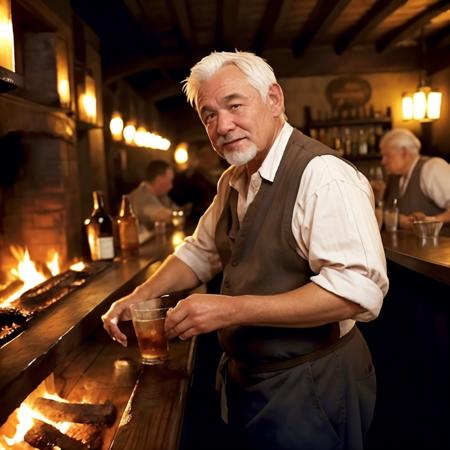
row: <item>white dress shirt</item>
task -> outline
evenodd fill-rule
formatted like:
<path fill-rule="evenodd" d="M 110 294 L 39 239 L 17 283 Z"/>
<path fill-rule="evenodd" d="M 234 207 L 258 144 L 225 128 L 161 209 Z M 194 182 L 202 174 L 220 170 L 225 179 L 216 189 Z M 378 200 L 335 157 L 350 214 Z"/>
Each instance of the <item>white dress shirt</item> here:
<path fill-rule="evenodd" d="M 307 260 L 314 274 L 311 281 L 331 292 L 363 306 L 368 311 L 340 323 L 341 336 L 352 328 L 355 320 L 368 321 L 378 316 L 388 285 L 385 256 L 374 212 L 373 192 L 366 177 L 344 161 L 331 155 L 324 155 L 312 159 L 305 169 L 300 184 L 292 220 L 292 232 L 297 244 L 297 251 L 301 257 Z M 249 179 L 245 167 L 231 167 L 225 171 L 218 183 L 218 192 L 212 204 L 201 218 L 195 231 L 176 251 L 175 255 L 189 266 L 204 283 L 222 269 L 214 238 L 216 226 L 225 202 L 226 184 L 232 185 L 238 192 L 238 217 L 241 223 L 248 207 L 254 199 L 260 187 L 262 178 L 273 181 L 286 146 L 293 130 L 286 122 L 259 169 Z M 269 214 L 278 214 L 275 209 Z"/>

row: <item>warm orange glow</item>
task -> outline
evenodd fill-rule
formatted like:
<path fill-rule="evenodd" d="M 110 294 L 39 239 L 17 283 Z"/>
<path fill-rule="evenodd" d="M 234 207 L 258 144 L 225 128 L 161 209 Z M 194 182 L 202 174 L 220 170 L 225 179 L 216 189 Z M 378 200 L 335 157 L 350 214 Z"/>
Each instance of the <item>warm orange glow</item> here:
<path fill-rule="evenodd" d="M 57 252 L 53 252 L 53 255 L 46 265 L 50 271 L 52 275 L 53 276 L 54 276 L 60 273 L 60 266 L 59 255 Z"/>
<path fill-rule="evenodd" d="M 90 74 L 86 74 L 85 78 L 84 91 L 79 94 L 78 105 L 79 103 L 79 115 L 81 120 L 87 123 L 96 123 L 97 117 L 97 106 L 96 93 L 95 82 L 94 78 Z"/>
<path fill-rule="evenodd" d="M 188 144 L 185 142 L 181 142 L 177 147 L 175 150 L 174 155 L 175 162 L 180 165 L 186 164 L 189 158 L 188 148 Z"/>
<path fill-rule="evenodd" d="M 56 50 L 57 81 L 57 90 L 61 106 L 65 108 L 69 108 L 71 104 L 71 97 L 69 77 L 69 67 L 67 47 L 65 42 L 58 37 L 55 44 Z"/>
<path fill-rule="evenodd" d="M 174 231 L 172 235 L 172 244 L 174 248 L 175 249 L 183 243 L 185 237 L 185 233 L 183 231 L 179 230 L 175 231 Z"/>
<path fill-rule="evenodd" d="M 19 298 L 21 294 L 41 283 L 47 279 L 47 276 L 37 269 L 36 264 L 31 259 L 27 248 L 12 246 L 9 249 L 17 261 L 17 267 L 15 267 L 10 270 L 10 278 L 23 281 L 23 286 L 12 295 L 5 300 L 2 304 L 5 305 L 12 303 Z M 46 264 L 52 275 L 57 275 L 60 271 L 59 253 L 53 252 L 51 258 Z"/>
<path fill-rule="evenodd" d="M 1 66 L 11 71 L 15 71 L 14 44 L 13 28 L 12 24 L 11 9 L 11 0 L 0 0 L 0 66 Z"/>
<path fill-rule="evenodd" d="M 134 143 L 134 138 L 136 131 L 135 125 L 131 122 L 128 122 L 123 131 L 123 136 L 126 143 L 126 144 L 130 145 Z"/>
<path fill-rule="evenodd" d="M 110 130 L 113 140 L 118 141 L 122 140 L 122 134 L 124 126 L 123 120 L 119 112 L 114 112 L 112 115 L 110 122 Z"/>
<path fill-rule="evenodd" d="M 84 262 L 80 261 L 80 262 L 75 263 L 70 266 L 70 269 L 76 271 L 82 271 L 86 266 Z"/>
<path fill-rule="evenodd" d="M 69 422 L 55 422 L 48 419 L 32 406 L 36 398 L 42 397 L 61 402 L 66 402 L 68 401 L 55 394 L 49 392 L 47 381 L 45 381 L 40 384 L 10 416 L 5 424 L 0 429 L 0 449 L 6 448 L 10 448 L 15 445 L 23 443 L 24 437 L 26 433 L 33 425 L 35 420 L 40 420 L 50 424 L 63 433 L 67 432 L 72 424 Z M 8 435 L 11 429 L 15 430 L 13 435 Z"/>

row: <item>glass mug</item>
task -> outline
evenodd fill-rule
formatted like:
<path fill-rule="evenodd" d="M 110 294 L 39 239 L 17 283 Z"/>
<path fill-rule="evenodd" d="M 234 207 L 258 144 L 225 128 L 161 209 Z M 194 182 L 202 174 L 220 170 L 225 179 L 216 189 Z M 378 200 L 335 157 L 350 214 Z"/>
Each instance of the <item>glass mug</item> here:
<path fill-rule="evenodd" d="M 397 230 L 398 226 L 399 214 L 399 210 L 395 201 L 391 206 L 385 209 L 384 210 L 383 220 L 385 228 L 385 230 L 389 232 L 393 232 Z"/>
<path fill-rule="evenodd" d="M 133 304 L 129 306 L 133 325 L 137 339 L 141 357 L 142 364 L 148 365 L 152 365 L 164 363 L 169 358 L 169 343 L 164 328 L 165 319 L 169 308 L 159 308 L 151 305 L 150 301 Z"/>

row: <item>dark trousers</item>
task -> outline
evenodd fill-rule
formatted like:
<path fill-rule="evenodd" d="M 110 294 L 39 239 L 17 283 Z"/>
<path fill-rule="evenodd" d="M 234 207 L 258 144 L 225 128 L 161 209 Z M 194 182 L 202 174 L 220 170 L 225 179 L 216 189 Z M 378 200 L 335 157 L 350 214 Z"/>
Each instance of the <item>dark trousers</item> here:
<path fill-rule="evenodd" d="M 244 450 L 326 450 L 330 449 L 345 450 L 362 450 L 364 446 L 363 441 L 372 419 L 376 395 L 376 377 L 369 350 L 360 332 L 358 330 L 345 345 L 334 352 L 314 361 L 304 363 L 291 369 L 254 375 L 248 385 L 242 385 L 227 378 L 226 387 L 229 427 L 236 440 L 235 448 Z"/>

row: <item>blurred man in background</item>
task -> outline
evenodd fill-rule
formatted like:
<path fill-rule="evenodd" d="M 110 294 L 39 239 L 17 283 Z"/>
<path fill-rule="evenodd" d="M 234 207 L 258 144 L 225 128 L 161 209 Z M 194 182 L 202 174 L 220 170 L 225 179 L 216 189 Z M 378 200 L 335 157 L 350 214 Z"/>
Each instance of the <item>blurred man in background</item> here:
<path fill-rule="evenodd" d="M 174 175 L 174 171 L 171 165 L 167 162 L 163 160 L 152 160 L 146 168 L 145 179 L 128 195 L 141 227 L 152 228 L 155 222 L 171 223 L 172 219 L 172 209 L 177 208 L 177 206 L 168 195 L 173 186 Z"/>
<path fill-rule="evenodd" d="M 402 128 L 395 128 L 384 135 L 380 142 L 380 147 L 382 158 L 382 163 L 389 177 L 385 194 L 385 203 L 388 207 L 397 197 L 399 212 L 399 224 L 401 228 L 411 229 L 413 220 L 437 220 L 442 221 L 446 224 L 441 233 L 447 234 L 450 230 L 450 165 L 443 158 L 420 156 L 421 143 L 410 130 Z"/>

